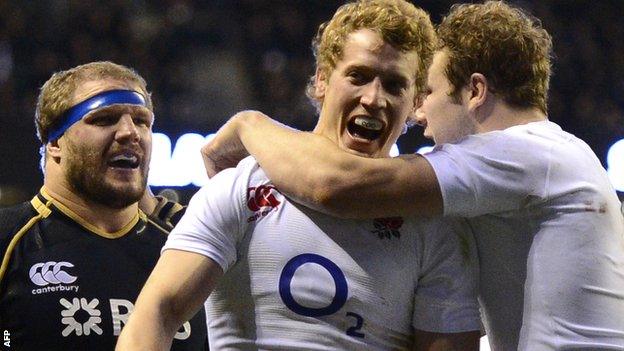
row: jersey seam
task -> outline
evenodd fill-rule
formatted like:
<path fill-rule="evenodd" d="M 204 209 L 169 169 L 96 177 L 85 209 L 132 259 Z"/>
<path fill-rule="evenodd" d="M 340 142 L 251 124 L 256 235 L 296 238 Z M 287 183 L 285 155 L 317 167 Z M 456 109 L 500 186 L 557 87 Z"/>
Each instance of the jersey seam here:
<path fill-rule="evenodd" d="M 41 203 L 42 206 L 35 205 L 34 200 L 31 203 L 38 214 L 30 219 L 26 224 L 21 227 L 13 237 L 9 243 L 3 257 L 2 262 L 0 266 L 0 285 L 8 268 L 13 251 L 19 242 L 26 234 L 34 224 L 43 218 L 47 218 L 51 214 L 51 210 L 49 208 L 52 203 L 49 199 L 45 205 Z M 38 200 L 37 196 L 34 198 Z"/>

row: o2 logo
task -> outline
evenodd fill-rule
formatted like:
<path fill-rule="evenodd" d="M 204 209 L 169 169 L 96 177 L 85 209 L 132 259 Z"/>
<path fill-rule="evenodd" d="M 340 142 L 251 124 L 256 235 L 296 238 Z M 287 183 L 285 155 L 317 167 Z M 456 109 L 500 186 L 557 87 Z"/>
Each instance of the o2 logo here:
<path fill-rule="evenodd" d="M 339 267 L 332 261 L 322 256 L 316 254 L 306 253 L 294 257 L 287 262 L 283 269 L 279 279 L 279 294 L 286 307 L 297 314 L 310 317 L 317 317 L 324 316 L 336 313 L 343 307 L 347 300 L 348 294 L 348 287 L 345 275 Z M 311 263 L 319 265 L 325 269 L 331 276 L 335 285 L 335 294 L 331 302 L 326 306 L 318 308 L 303 306 L 294 299 L 291 289 L 291 283 L 296 271 L 302 266 L 307 263 Z M 366 335 L 358 331 L 363 327 L 364 319 L 359 314 L 352 312 L 347 312 L 346 316 L 354 319 L 355 325 L 348 328 L 345 334 L 355 337 L 364 338 Z"/>

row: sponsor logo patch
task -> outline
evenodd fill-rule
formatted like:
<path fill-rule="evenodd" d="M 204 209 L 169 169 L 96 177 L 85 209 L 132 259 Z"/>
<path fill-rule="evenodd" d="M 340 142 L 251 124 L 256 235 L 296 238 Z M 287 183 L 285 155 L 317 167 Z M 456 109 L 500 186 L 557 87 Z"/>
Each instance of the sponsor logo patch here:
<path fill-rule="evenodd" d="M 86 335 L 86 336 L 90 335 L 92 331 L 99 335 L 103 335 L 103 331 L 99 325 L 102 321 L 101 317 L 101 311 L 97 307 L 99 303 L 99 300 L 95 298 L 88 302 L 86 298 L 73 298 L 71 302 L 64 298 L 61 298 L 59 302 L 66 309 L 60 312 L 62 317 L 61 322 L 66 325 L 65 329 L 62 331 L 62 335 L 66 337 L 73 333 L 77 336 Z M 78 322 L 75 318 L 76 313 L 81 310 L 88 314 L 88 319 L 83 323 Z"/>
<path fill-rule="evenodd" d="M 114 336 L 120 335 L 122 328 L 127 322 L 129 317 L 133 311 L 134 307 L 133 302 L 123 299 L 108 299 L 110 310 L 106 307 L 106 299 L 100 306 L 100 300 L 97 298 L 75 298 L 70 299 L 61 298 L 59 302 L 64 309 L 61 312 L 61 323 L 65 326 L 61 333 L 63 337 L 83 337 L 93 335 L 101 335 L 110 333 L 110 330 L 103 322 L 102 316 L 110 312 L 110 316 L 112 320 L 112 331 Z M 179 340 L 187 340 L 191 335 L 191 325 L 187 320 L 179 329 L 173 338 Z"/>
<path fill-rule="evenodd" d="M 77 281 L 77 277 L 66 272 L 66 269 L 75 267 L 72 263 L 63 261 L 59 262 L 53 261 L 37 263 L 29 269 L 29 276 L 32 283 L 40 287 L 32 290 L 33 295 L 59 291 L 73 291 L 78 292 L 78 285 L 68 285 Z"/>
<path fill-rule="evenodd" d="M 249 187 L 247 190 L 247 207 L 254 212 L 254 215 L 249 217 L 247 221 L 251 222 L 265 216 L 270 212 L 278 207 L 281 203 L 276 196 L 279 193 L 275 187 L 271 185 L 262 185 L 257 187 Z"/>
<path fill-rule="evenodd" d="M 373 224 L 375 228 L 372 232 L 377 235 L 381 239 L 390 239 L 395 238 L 400 239 L 401 235 L 400 230 L 404 222 L 403 217 L 389 217 L 387 218 L 378 218 L 373 220 Z"/>

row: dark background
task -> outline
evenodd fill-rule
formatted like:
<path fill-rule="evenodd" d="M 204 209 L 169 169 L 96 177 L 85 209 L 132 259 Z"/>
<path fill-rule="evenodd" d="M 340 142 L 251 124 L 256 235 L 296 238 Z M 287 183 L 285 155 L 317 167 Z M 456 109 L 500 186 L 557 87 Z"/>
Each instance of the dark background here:
<path fill-rule="evenodd" d="M 135 68 L 146 79 L 153 94 L 156 116 L 155 132 L 164 132 L 175 140 L 182 134 L 192 131 L 205 135 L 215 131 L 235 112 L 242 109 L 258 109 L 283 122 L 301 129 L 313 129 L 317 116 L 304 94 L 304 87 L 314 70 L 310 43 L 318 25 L 329 18 L 343 1 L 304 0 L 282 1 L 255 0 L 169 1 L 72 1 L 0 1 L 0 205 L 6 205 L 29 199 L 42 184 L 42 175 L 38 168 L 38 147 L 33 120 L 35 103 L 39 88 L 53 72 L 95 60 L 109 60 Z M 586 141 L 604 163 L 608 147 L 624 136 L 624 0 L 560 0 L 540 1 L 511 1 L 527 9 L 542 20 L 544 26 L 554 37 L 555 58 L 549 105 L 549 118 Z M 432 19 L 436 24 L 454 1 L 428 0 L 414 2 L 432 14 Z M 420 136 L 422 130 L 415 128 L 398 142 L 403 152 L 413 152 L 417 146 L 430 143 Z M 185 199 L 196 188 L 179 189 Z"/>

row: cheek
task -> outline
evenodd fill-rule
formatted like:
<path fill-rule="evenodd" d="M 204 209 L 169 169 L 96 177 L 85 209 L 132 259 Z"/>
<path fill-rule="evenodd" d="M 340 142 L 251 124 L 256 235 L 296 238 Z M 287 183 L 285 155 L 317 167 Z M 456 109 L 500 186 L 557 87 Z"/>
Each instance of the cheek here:
<path fill-rule="evenodd" d="M 152 148 L 152 144 L 151 140 L 148 142 L 144 143 L 144 152 L 145 158 L 149 161 L 151 160 Z"/>
<path fill-rule="evenodd" d="M 455 113 L 455 105 L 450 101 L 450 97 L 445 95 L 443 96 L 435 96 L 432 100 L 429 108 L 432 113 L 433 117 L 440 118 L 449 117 Z"/>
<path fill-rule="evenodd" d="M 359 97 L 364 86 L 360 86 L 354 85 L 350 83 L 345 79 L 338 79 L 333 82 L 334 85 L 328 86 L 328 92 L 330 92 L 334 99 L 340 101 L 345 101 L 353 99 Z"/>
<path fill-rule="evenodd" d="M 428 112 L 432 110 L 432 106 L 434 105 L 435 101 L 435 96 L 431 95 L 428 95 L 423 101 L 421 106 L 420 107 L 421 111 L 422 111 L 427 114 Z"/>
<path fill-rule="evenodd" d="M 150 144 L 151 144 L 152 140 L 152 130 L 147 128 L 145 128 L 140 131 L 141 136 L 141 140 L 145 142 L 143 143 Z"/>

